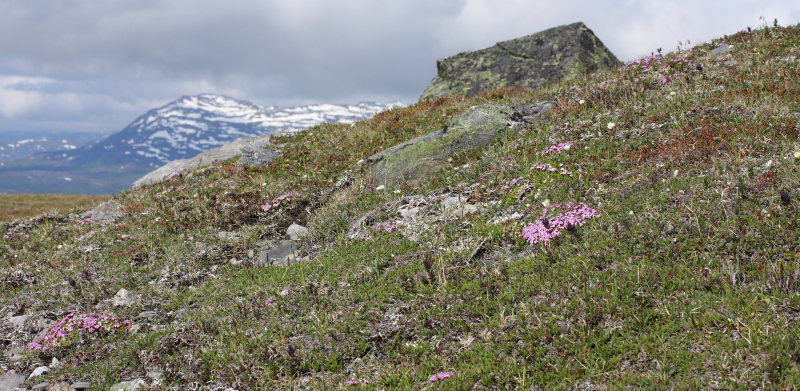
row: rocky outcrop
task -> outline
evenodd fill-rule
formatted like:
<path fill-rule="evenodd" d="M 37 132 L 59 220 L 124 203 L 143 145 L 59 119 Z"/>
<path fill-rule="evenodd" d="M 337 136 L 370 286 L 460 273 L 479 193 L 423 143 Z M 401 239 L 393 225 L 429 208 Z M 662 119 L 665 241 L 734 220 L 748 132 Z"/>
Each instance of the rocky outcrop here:
<path fill-rule="evenodd" d="M 271 141 L 271 135 L 262 135 L 229 143 L 220 147 L 206 151 L 192 158 L 172 161 L 147 174 L 134 182 L 133 188 L 160 182 L 172 176 L 218 161 L 240 157 L 240 165 L 259 166 L 264 166 L 277 159 L 278 153 Z"/>
<path fill-rule="evenodd" d="M 490 144 L 499 137 L 513 135 L 526 123 L 533 123 L 540 114 L 550 110 L 553 106 L 554 102 L 541 102 L 536 104 L 512 107 L 507 105 L 486 105 L 473 107 L 456 115 L 444 129 L 427 134 L 397 145 L 369 157 L 367 161 L 374 164 L 372 178 L 375 183 L 386 186 L 392 186 L 404 180 L 412 181 L 425 177 L 446 166 L 449 158 L 458 153 L 464 153 Z"/>
<path fill-rule="evenodd" d="M 480 92 L 505 87 L 535 88 L 544 84 L 571 78 L 577 75 L 619 65 L 619 61 L 582 22 L 553 28 L 524 37 L 498 43 L 494 46 L 482 50 L 463 53 L 437 61 L 438 74 L 423 93 L 420 100 L 443 96 L 470 96 Z"/>

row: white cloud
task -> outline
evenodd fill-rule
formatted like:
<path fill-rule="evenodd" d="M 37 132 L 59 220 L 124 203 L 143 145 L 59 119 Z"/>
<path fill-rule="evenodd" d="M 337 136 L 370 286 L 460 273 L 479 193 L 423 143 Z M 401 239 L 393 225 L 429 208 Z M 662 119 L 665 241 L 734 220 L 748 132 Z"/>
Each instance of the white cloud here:
<path fill-rule="evenodd" d="M 7 118 L 15 117 L 29 112 L 35 109 L 41 104 L 42 98 L 42 93 L 30 89 L 52 82 L 50 79 L 37 77 L 11 76 L 0 76 L 0 115 Z"/>

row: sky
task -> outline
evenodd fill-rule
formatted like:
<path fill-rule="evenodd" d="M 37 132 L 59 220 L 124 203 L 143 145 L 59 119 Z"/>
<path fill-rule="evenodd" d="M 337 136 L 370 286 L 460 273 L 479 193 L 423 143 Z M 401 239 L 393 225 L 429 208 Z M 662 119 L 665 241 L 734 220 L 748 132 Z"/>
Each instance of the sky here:
<path fill-rule="evenodd" d="M 559 1 L 515 0 L 111 0 L 0 0 L 0 132 L 76 131 L 106 133 L 118 131 L 146 111 L 183 96 L 202 93 L 218 93 L 266 106 L 288 106 L 313 103 L 355 103 L 363 101 L 414 103 L 436 73 L 435 60 L 465 51 L 482 49 L 499 42 L 582 20 L 620 60 L 627 61 L 652 53 L 657 47 L 672 52 L 679 44 L 692 46 L 747 28 L 771 24 L 775 18 L 783 26 L 800 23 L 800 0 L 565 0 Z"/>

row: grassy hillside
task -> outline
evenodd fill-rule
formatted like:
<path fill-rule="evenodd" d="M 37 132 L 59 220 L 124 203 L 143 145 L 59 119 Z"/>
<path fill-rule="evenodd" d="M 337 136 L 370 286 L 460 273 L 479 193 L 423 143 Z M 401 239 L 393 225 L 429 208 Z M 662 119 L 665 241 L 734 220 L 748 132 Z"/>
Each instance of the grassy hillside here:
<path fill-rule="evenodd" d="M 44 351 L 28 351 L 20 362 L 0 357 L 0 364 L 25 372 L 57 356 L 61 363 L 50 373 L 29 383 L 86 380 L 102 391 L 114 383 L 163 372 L 162 389 L 454 389 L 790 389 L 800 382 L 800 232 L 800 103 L 800 26 L 741 32 L 686 51 L 651 57 L 600 74 L 539 90 L 498 90 L 470 98 L 441 98 L 385 112 L 355 125 L 322 125 L 284 139 L 280 159 L 269 167 L 250 170 L 226 161 L 161 184 L 119 194 L 127 216 L 109 225 L 80 224 L 76 215 L 49 216 L 0 226 L 0 307 L 5 315 L 31 314 L 23 330 L 0 324 L 0 350 L 33 341 L 41 329 L 38 318 L 54 323 L 73 311 L 100 312 L 117 318 Z M 398 143 L 443 127 L 452 115 L 475 104 L 524 104 L 553 99 L 557 107 L 535 125 L 484 150 L 455 158 L 452 167 L 421 183 L 386 189 L 370 182 L 365 157 Z M 261 246 L 284 237 L 290 223 L 306 225 L 310 232 L 290 266 L 254 266 Z M 458 197 L 476 206 L 476 214 L 447 213 L 438 206 L 445 197 Z M 109 300 L 123 287 L 141 297 L 133 306 L 112 307 Z M 419 204 L 419 220 L 401 219 L 401 209 Z M 294 194 L 275 208 L 261 208 L 286 193 Z M 351 239 L 351 226 L 366 214 L 364 227 Z M 709 54 L 719 44 L 733 45 L 729 53 Z M 541 236 L 563 222 L 558 237 Z M 578 212 L 565 204 L 585 205 Z"/>
<path fill-rule="evenodd" d="M 65 213 L 76 210 L 86 210 L 91 208 L 101 202 L 111 198 L 108 196 L 91 196 L 56 194 L 0 194 L 0 221 L 9 221 L 39 215 L 45 213 Z"/>

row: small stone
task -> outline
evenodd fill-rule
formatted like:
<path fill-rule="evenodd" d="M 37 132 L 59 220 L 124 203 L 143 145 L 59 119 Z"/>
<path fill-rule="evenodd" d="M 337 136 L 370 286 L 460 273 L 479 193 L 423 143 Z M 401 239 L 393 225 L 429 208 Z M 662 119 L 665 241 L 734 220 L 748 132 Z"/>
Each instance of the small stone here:
<path fill-rule="evenodd" d="M 144 311 L 137 315 L 137 318 L 141 318 L 143 319 L 150 320 L 154 319 L 157 315 L 158 314 L 154 311 Z"/>
<path fill-rule="evenodd" d="M 220 240 L 231 241 L 237 240 L 239 238 L 239 234 L 238 232 L 218 231 L 217 236 Z"/>
<path fill-rule="evenodd" d="M 474 214 L 478 212 L 478 208 L 474 205 L 470 204 L 464 204 L 464 205 L 458 208 L 452 212 L 452 215 L 459 218 L 469 215 Z"/>
<path fill-rule="evenodd" d="M 32 388 L 33 391 L 41 391 L 48 390 L 49 386 L 50 388 L 50 383 L 46 382 L 42 382 L 35 385 Z"/>
<path fill-rule="evenodd" d="M 9 322 L 11 323 L 18 328 L 22 328 L 29 317 L 29 315 L 20 315 L 18 316 L 14 316 L 9 318 Z"/>
<path fill-rule="evenodd" d="M 442 207 L 446 209 L 451 209 L 455 208 L 464 203 L 464 201 L 462 201 L 462 197 L 455 196 L 451 196 L 444 199 L 441 203 Z"/>
<path fill-rule="evenodd" d="M 79 381 L 74 383 L 70 386 L 76 390 L 80 390 L 89 389 L 91 386 L 91 382 Z"/>
<path fill-rule="evenodd" d="M 134 305 L 138 303 L 140 299 L 138 295 L 123 288 L 124 289 L 120 289 L 112 299 L 112 306 L 117 307 L 125 307 Z"/>
<path fill-rule="evenodd" d="M 57 367 L 60 363 L 60 361 L 55 357 L 53 357 L 51 361 L 50 368 L 53 368 Z"/>
<path fill-rule="evenodd" d="M 146 384 L 145 380 L 141 378 L 137 378 L 132 380 L 118 383 L 112 386 L 108 391 L 131 391 L 143 388 Z"/>
<path fill-rule="evenodd" d="M 408 207 L 402 207 L 398 209 L 398 211 L 402 218 L 412 218 L 418 215 L 421 209 L 418 207 L 406 208 Z"/>
<path fill-rule="evenodd" d="M 12 390 L 17 387 L 25 381 L 25 377 L 20 374 L 18 374 L 13 370 L 7 372 L 0 376 L 0 390 Z"/>
<path fill-rule="evenodd" d="M 32 378 L 40 376 L 49 372 L 50 372 L 50 368 L 46 366 L 39 366 L 30 374 L 29 379 Z"/>
<path fill-rule="evenodd" d="M 714 56 L 724 54 L 729 52 L 732 51 L 733 47 L 732 45 L 726 44 L 722 44 L 711 50 L 708 54 L 712 56 Z"/>
<path fill-rule="evenodd" d="M 23 354 L 22 354 L 25 350 L 24 346 L 20 345 L 21 346 L 13 346 L 7 349 L 2 355 L 12 362 L 16 362 L 24 358 Z"/>
<path fill-rule="evenodd" d="M 281 266 L 285 266 L 295 259 L 295 255 L 297 251 L 296 247 L 293 241 L 289 240 L 281 240 L 279 243 L 268 250 L 262 250 L 259 254 L 256 264 L 257 266 L 262 267 L 272 265 Z"/>
<path fill-rule="evenodd" d="M 296 224 L 291 224 L 287 230 L 287 234 L 291 240 L 296 241 L 300 240 L 305 237 L 309 235 L 309 231 L 306 227 Z"/>
<path fill-rule="evenodd" d="M 155 386 L 159 386 L 163 384 L 165 376 L 163 371 L 155 370 L 154 371 L 150 371 L 146 373 L 147 378 L 151 380 L 152 384 Z"/>

